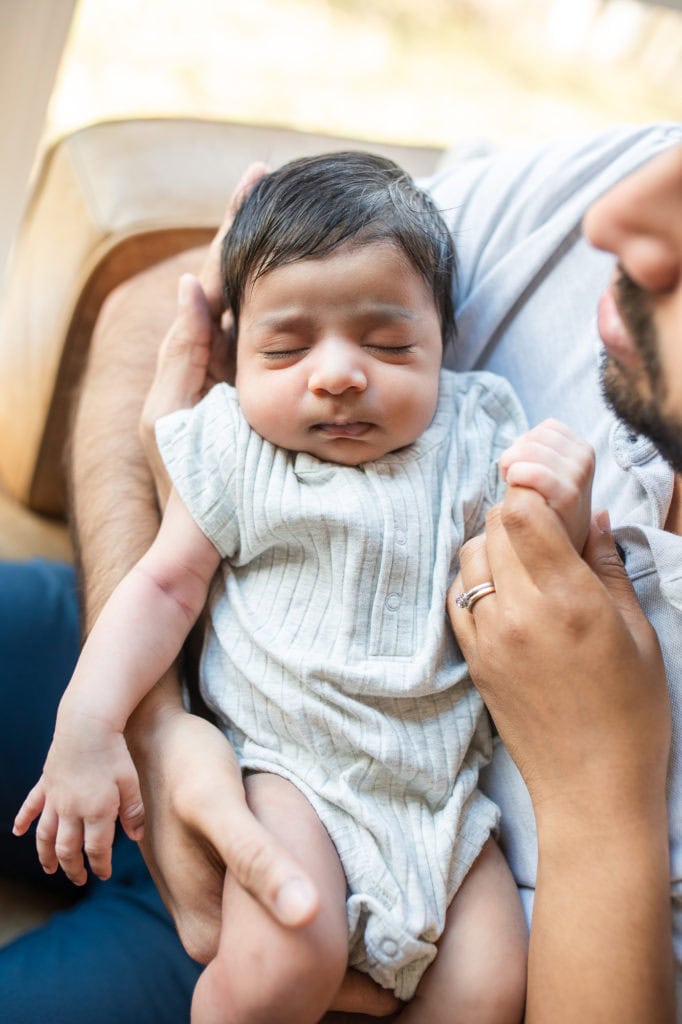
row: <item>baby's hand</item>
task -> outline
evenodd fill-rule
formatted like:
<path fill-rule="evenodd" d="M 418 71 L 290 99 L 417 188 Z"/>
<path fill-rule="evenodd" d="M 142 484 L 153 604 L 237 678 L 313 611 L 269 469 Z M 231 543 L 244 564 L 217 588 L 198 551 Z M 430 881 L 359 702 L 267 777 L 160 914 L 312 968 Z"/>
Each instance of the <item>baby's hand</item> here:
<path fill-rule="evenodd" d="M 548 419 L 517 439 L 501 456 L 499 462 L 501 474 L 508 485 L 532 488 L 542 495 L 560 517 L 577 551 L 582 552 L 589 530 L 591 506 L 591 488 L 596 458 L 592 447 L 563 424 L 553 419 Z"/>
<path fill-rule="evenodd" d="M 68 731 L 58 726 L 40 779 L 27 796 L 15 819 L 13 834 L 22 836 L 36 817 L 41 816 L 36 831 L 36 843 L 40 862 L 45 872 L 52 875 L 60 865 L 73 884 L 83 885 L 87 878 L 83 855 L 84 849 L 94 874 L 103 880 L 111 876 L 111 856 L 116 820 L 119 816 L 126 834 L 133 840 L 141 839 L 143 831 L 143 808 L 137 774 L 122 734 L 103 727 L 102 723 L 83 717 L 69 721 Z"/>

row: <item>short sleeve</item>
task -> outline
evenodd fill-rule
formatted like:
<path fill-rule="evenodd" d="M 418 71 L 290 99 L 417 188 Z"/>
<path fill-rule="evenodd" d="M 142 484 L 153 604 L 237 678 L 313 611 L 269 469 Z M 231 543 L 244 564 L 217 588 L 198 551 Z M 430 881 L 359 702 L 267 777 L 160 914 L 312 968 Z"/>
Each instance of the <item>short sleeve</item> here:
<path fill-rule="evenodd" d="M 490 507 L 502 500 L 506 487 L 499 471 L 499 458 L 516 439 L 528 429 L 527 420 L 515 391 L 506 379 L 493 374 L 484 374 L 491 386 L 485 391 L 481 406 L 482 413 L 490 417 L 491 425 L 490 464 L 491 469 L 489 474 L 487 502 Z"/>
<path fill-rule="evenodd" d="M 173 485 L 196 522 L 223 557 L 232 557 L 238 545 L 239 533 L 235 502 L 235 469 L 240 435 L 245 424 L 241 415 L 234 389 L 225 384 L 217 384 L 195 407 L 176 411 L 158 420 L 155 426 L 157 444 Z"/>
<path fill-rule="evenodd" d="M 498 462 L 501 455 L 527 427 L 525 415 L 513 388 L 504 378 L 484 371 L 450 375 L 457 393 L 454 402 L 457 420 L 453 434 L 456 439 L 451 457 L 456 463 L 455 473 L 459 481 L 459 492 L 464 539 L 468 539 L 483 531 L 487 511 L 503 497 L 506 486 L 500 475 Z"/>

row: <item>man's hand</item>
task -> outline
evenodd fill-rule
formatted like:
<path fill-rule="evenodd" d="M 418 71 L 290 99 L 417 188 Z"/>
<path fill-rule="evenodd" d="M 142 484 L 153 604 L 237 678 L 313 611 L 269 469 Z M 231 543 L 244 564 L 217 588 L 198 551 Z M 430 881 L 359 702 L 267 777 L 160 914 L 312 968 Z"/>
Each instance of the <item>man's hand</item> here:
<path fill-rule="evenodd" d="M 540 495 L 526 488 L 510 487 L 502 504 L 489 512 L 486 535 L 464 546 L 460 574 L 449 594 L 448 607 L 457 639 L 501 736 L 525 779 L 537 813 L 543 801 L 594 786 L 593 794 L 618 781 L 619 800 L 627 796 L 650 802 L 652 792 L 663 792 L 670 735 L 670 717 L 663 664 L 656 636 L 641 610 L 612 540 L 607 518 L 600 516 L 592 524 L 582 560 L 576 553 L 559 520 Z M 455 606 L 455 594 L 492 578 L 497 590 L 478 601 L 471 612 Z"/>
<path fill-rule="evenodd" d="M 176 925 L 185 949 L 195 959 L 205 964 L 214 956 L 218 944 L 223 885 L 226 867 L 281 923 L 291 927 L 303 926 L 315 915 L 318 905 L 317 893 L 303 871 L 258 822 L 246 804 L 240 769 L 231 746 L 215 726 L 179 709 L 160 713 L 151 732 L 137 740 L 136 750 L 146 803 L 146 824 L 142 850 L 160 893 Z"/>
<path fill-rule="evenodd" d="M 318 907 L 318 895 L 304 872 L 257 821 L 246 803 L 239 765 L 229 743 L 215 726 L 179 708 L 160 712 L 151 732 L 147 716 L 144 736 L 136 737 L 137 758 L 146 802 L 145 833 L 140 846 L 163 900 L 172 916 L 182 942 L 190 957 L 207 964 L 217 950 L 221 919 L 222 894 L 226 868 L 282 923 L 293 928 L 310 922 Z M 367 976 L 350 970 L 334 1002 L 334 1009 L 383 1017 L 400 1006 L 393 994 L 375 984 Z"/>
<path fill-rule="evenodd" d="M 617 552 L 605 514 L 594 517 L 582 560 L 572 546 L 560 520 L 539 494 L 526 488 L 510 487 L 502 504 L 488 515 L 487 535 L 462 549 L 461 574 L 447 600 L 453 625 L 473 677 L 528 788 L 534 806 L 538 841 L 537 879 L 529 952 L 526 1022 L 597 1020 L 632 1024 L 644 1020 L 675 1020 L 665 785 L 671 726 L 664 668 L 656 637 L 640 608 Z M 496 587 L 468 610 L 455 607 L 455 592 L 492 578 Z"/>

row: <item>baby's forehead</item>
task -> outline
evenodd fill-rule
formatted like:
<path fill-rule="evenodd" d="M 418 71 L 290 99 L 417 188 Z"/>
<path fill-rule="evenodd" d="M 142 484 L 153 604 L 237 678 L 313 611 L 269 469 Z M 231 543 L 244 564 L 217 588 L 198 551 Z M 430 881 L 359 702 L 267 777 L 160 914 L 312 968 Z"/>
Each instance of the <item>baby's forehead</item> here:
<path fill-rule="evenodd" d="M 323 253 L 299 256 L 295 254 L 278 256 L 271 262 L 267 262 L 262 270 L 256 270 L 249 276 L 244 295 L 244 305 L 253 299 L 254 293 L 285 294 L 290 290 L 295 293 L 315 292 L 315 286 L 323 288 L 321 295 L 332 297 L 337 288 L 342 294 L 348 286 L 356 297 L 379 296 L 385 292 L 392 295 L 405 288 L 425 290 L 433 298 L 433 290 L 420 270 L 397 241 L 386 237 L 368 239 L 347 241 Z M 333 289 L 328 294 L 325 288 Z"/>
<path fill-rule="evenodd" d="M 263 269 L 256 268 L 248 277 L 245 298 L 258 282 L 284 268 L 303 268 L 306 277 L 313 279 L 327 273 L 331 263 L 338 267 L 352 266 L 357 255 L 367 255 L 379 261 L 389 258 L 396 266 L 400 266 L 403 272 L 423 276 L 416 263 L 411 260 L 409 254 L 396 238 L 383 234 L 348 239 L 322 253 L 280 254 L 275 253 L 273 259 L 268 259 Z M 361 289 L 366 282 L 361 278 L 357 285 Z"/>

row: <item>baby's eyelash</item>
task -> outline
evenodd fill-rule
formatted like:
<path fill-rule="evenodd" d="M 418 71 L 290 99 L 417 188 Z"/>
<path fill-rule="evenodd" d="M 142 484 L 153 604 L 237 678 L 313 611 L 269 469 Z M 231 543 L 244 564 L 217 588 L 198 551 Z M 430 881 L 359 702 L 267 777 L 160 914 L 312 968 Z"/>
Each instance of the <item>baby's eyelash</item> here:
<path fill-rule="evenodd" d="M 292 349 L 294 350 L 271 351 L 264 352 L 263 354 L 266 359 L 276 361 L 295 357 L 300 355 L 307 351 L 307 349 Z"/>
<path fill-rule="evenodd" d="M 401 355 L 409 353 L 414 350 L 414 346 L 412 345 L 389 346 L 379 345 L 367 345 L 366 348 L 372 351 L 376 351 L 390 354 Z"/>

